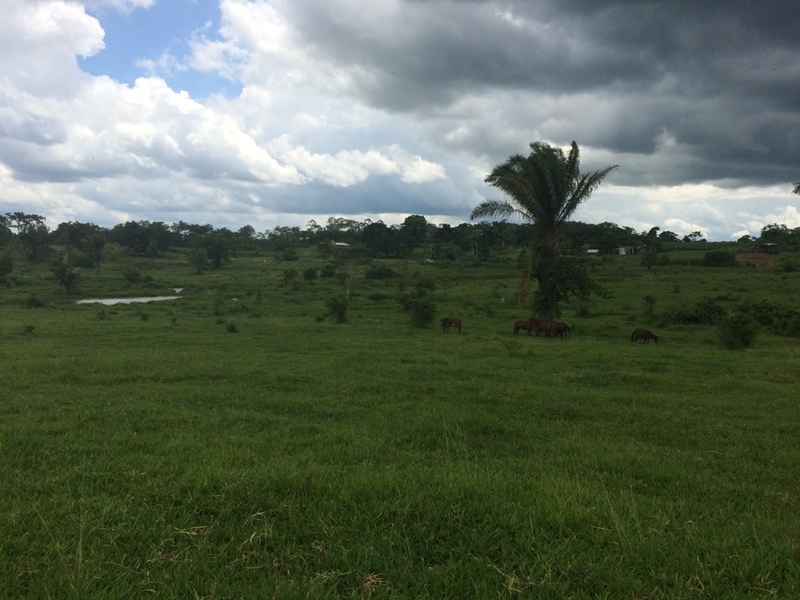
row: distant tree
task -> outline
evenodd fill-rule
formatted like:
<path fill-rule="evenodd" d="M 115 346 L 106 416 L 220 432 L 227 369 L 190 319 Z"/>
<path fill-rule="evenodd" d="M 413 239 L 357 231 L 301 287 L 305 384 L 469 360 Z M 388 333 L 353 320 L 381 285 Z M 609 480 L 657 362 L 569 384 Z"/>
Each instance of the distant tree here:
<path fill-rule="evenodd" d="M 675 233 L 669 230 L 665 230 L 660 232 L 657 238 L 663 242 L 679 242 L 680 240 L 679 236 Z"/>
<path fill-rule="evenodd" d="M 506 217 L 518 214 L 533 224 L 535 249 L 530 274 L 537 280 L 538 288 L 534 297 L 535 309 L 541 317 L 552 318 L 559 314 L 559 300 L 570 295 L 572 282 L 557 275 L 556 267 L 566 240 L 563 231 L 564 224 L 582 202 L 586 200 L 616 165 L 585 174 L 580 172 L 580 156 L 578 144 L 573 141 L 568 155 L 561 149 L 540 141 L 530 144 L 531 152 L 528 156 L 514 155 L 495 167 L 485 181 L 508 195 L 511 201 L 483 201 L 472 211 L 471 219 L 493 216 Z"/>
<path fill-rule="evenodd" d="M 375 258 L 379 258 L 383 255 L 391 254 L 395 244 L 395 231 L 387 226 L 381 221 L 369 223 L 362 231 L 362 239 L 365 246 L 372 254 Z"/>
<path fill-rule="evenodd" d="M 0 256 L 0 285 L 9 285 L 9 277 L 12 271 L 14 266 L 12 257 L 10 253 L 11 252 L 7 252 Z"/>
<path fill-rule="evenodd" d="M 689 234 L 685 235 L 682 241 L 686 243 L 697 242 L 703 242 L 707 241 L 703 237 L 701 231 L 694 231 Z"/>
<path fill-rule="evenodd" d="M 123 224 L 119 224 L 112 228 L 109 234 L 109 239 L 128 249 L 128 251 L 134 254 L 154 256 L 169 249 L 171 241 L 175 234 L 164 222 L 137 221 L 139 222 L 129 221 Z"/>
<path fill-rule="evenodd" d="M 401 237 L 404 245 L 410 248 L 420 247 L 425 241 L 428 223 L 425 217 L 420 215 L 411 215 L 406 217 L 400 228 Z"/>
<path fill-rule="evenodd" d="M 103 257 L 103 252 L 107 242 L 107 235 L 98 231 L 88 235 L 82 242 L 83 249 L 91 259 L 97 269 L 100 269 Z"/>
<path fill-rule="evenodd" d="M 794 189 L 791 191 L 796 194 L 800 194 L 800 182 L 797 182 L 793 185 L 795 185 Z"/>
<path fill-rule="evenodd" d="M 190 265 L 194 267 L 196 274 L 200 275 L 207 266 L 207 258 L 206 249 L 196 243 L 195 245 L 190 248 L 187 253 L 187 257 Z"/>
<path fill-rule="evenodd" d="M 204 243 L 206 254 L 213 268 L 218 269 L 222 267 L 222 265 L 230 260 L 230 243 L 226 238 L 218 234 L 205 237 Z"/>
<path fill-rule="evenodd" d="M 59 284 L 62 293 L 69 294 L 76 291 L 79 280 L 79 273 L 71 264 L 66 253 L 62 259 L 58 260 L 53 264 L 52 271 Z"/>

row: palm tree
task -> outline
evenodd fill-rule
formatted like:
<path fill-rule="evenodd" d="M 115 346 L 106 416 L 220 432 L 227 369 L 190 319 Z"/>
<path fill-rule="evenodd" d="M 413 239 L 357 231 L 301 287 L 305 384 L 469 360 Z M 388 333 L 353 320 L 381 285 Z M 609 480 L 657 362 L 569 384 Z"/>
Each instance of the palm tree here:
<path fill-rule="evenodd" d="M 557 264 L 564 244 L 563 225 L 581 203 L 587 199 L 616 165 L 585 174 L 580 173 L 579 145 L 573 141 L 568 155 L 560 148 L 552 146 L 545 142 L 530 143 L 531 152 L 527 157 L 516 154 L 494 168 L 484 181 L 504 192 L 511 199 L 506 201 L 487 200 L 476 206 L 470 218 L 519 216 L 533 223 L 535 253 L 527 276 L 536 278 L 539 286 L 535 303 L 540 315 L 549 318 L 558 313 L 558 300 L 563 298 L 566 291 L 564 278 L 558 276 Z"/>
<path fill-rule="evenodd" d="M 800 181 L 794 184 L 795 186 L 793 190 L 793 193 L 798 194 L 800 194 Z"/>

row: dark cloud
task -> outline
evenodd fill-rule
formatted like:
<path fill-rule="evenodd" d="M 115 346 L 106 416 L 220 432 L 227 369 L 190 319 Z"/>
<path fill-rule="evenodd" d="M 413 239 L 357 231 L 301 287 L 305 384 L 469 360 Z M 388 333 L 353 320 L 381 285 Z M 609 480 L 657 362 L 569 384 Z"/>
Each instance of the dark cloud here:
<path fill-rule="evenodd" d="M 467 94 L 483 96 L 506 93 L 490 117 L 494 131 L 527 130 L 566 144 L 573 139 L 622 154 L 655 153 L 666 135 L 691 158 L 689 172 L 671 174 L 668 164 L 654 179 L 662 183 L 729 179 L 763 183 L 796 179 L 800 149 L 800 41 L 796 4 L 791 2 L 709 1 L 643 2 L 638 0 L 606 2 L 596 0 L 483 2 L 450 1 L 402 2 L 396 13 L 385 14 L 378 10 L 349 12 L 338 3 L 310 0 L 292 3 L 297 28 L 316 52 L 342 67 L 360 66 L 352 94 L 375 107 L 427 117 L 448 112 Z M 493 136 L 476 131 L 465 139 L 475 154 L 486 153 Z M 559 100 L 544 111 L 541 106 L 553 97 Z M 520 102 L 525 111 L 508 103 Z"/>

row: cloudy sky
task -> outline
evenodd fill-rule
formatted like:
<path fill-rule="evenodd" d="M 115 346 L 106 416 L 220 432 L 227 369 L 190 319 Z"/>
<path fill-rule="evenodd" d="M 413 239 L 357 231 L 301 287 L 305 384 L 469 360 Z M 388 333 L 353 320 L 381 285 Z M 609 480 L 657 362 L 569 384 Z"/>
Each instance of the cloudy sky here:
<path fill-rule="evenodd" d="M 574 217 L 587 223 L 609 221 L 641 231 L 657 226 L 682 234 L 700 230 L 708 239 L 733 240 L 773 222 L 800 227 L 800 196 L 789 193 L 800 173 L 800 15 L 793 0 L 105 0 L 2 0 L 0 31 L 0 213 L 19 211 L 44 215 L 51 229 L 64 220 L 111 226 L 129 220 L 204 223 L 235 230 L 250 224 L 260 233 L 281 225 L 301 226 L 333 216 L 398 223 L 411 213 L 454 224 L 467 220 L 477 202 L 503 198 L 482 181 L 493 166 L 538 140 L 566 147 L 573 139 L 580 144 L 583 170 L 619 165 Z"/>

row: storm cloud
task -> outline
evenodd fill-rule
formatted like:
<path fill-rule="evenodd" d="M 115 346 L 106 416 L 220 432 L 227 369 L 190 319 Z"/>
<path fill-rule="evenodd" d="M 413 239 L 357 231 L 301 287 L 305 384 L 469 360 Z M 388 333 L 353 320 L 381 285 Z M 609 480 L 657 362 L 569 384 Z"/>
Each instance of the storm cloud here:
<path fill-rule="evenodd" d="M 236 228 L 246 224 L 262 229 L 333 215 L 401 222 L 408 213 L 451 222 L 465 220 L 474 204 L 496 193 L 482 182 L 492 166 L 540 139 L 565 147 L 574 139 L 581 146 L 584 170 L 620 165 L 575 217 L 584 220 L 606 220 L 643 230 L 655 225 L 682 233 L 699 230 L 713 239 L 730 239 L 777 221 L 800 227 L 791 183 L 800 178 L 800 44 L 796 6 L 782 1 L 670 2 L 555 0 L 478 1 L 464 0 L 303 0 L 190 2 L 213 15 L 188 34 L 161 47 L 143 46 L 123 65 L 102 61 L 120 41 L 105 34 L 124 18 L 158 19 L 171 3 L 160 0 L 75 2 L 10 0 L 0 42 L 0 180 L 3 184 L 2 212 L 20 210 L 46 215 L 51 226 L 63 219 L 113 223 L 128 219 L 203 221 Z M 147 37 L 146 29 L 132 29 L 128 44 Z"/>

